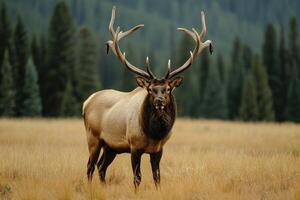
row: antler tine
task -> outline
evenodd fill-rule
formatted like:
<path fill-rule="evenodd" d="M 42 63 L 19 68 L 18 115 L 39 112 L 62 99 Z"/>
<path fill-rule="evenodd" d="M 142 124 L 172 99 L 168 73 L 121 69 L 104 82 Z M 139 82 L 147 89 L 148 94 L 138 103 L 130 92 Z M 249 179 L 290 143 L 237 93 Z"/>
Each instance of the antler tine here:
<path fill-rule="evenodd" d="M 177 30 L 181 31 L 192 37 L 194 40 L 195 42 L 197 39 L 192 31 L 189 30 L 184 28 L 177 28 Z"/>
<path fill-rule="evenodd" d="M 167 72 L 165 76 L 165 79 L 168 79 L 171 72 L 171 61 L 169 58 L 168 63 L 168 65 Z"/>
<path fill-rule="evenodd" d="M 146 60 L 146 65 L 148 68 L 150 64 L 149 61 L 149 57 L 147 55 Z"/>
<path fill-rule="evenodd" d="M 113 6 L 112 10 L 111 19 L 109 25 L 109 30 L 111 33 L 112 37 L 115 37 L 115 32 L 113 26 L 114 26 L 115 16 L 116 6 Z"/>
<path fill-rule="evenodd" d="M 151 70 L 150 69 L 150 65 L 148 55 L 146 58 L 146 69 L 148 74 L 150 75 L 151 79 L 155 78 L 155 77 Z"/>
<path fill-rule="evenodd" d="M 148 79 L 150 79 L 154 77 L 151 71 L 147 72 L 136 67 L 129 62 L 126 58 L 125 53 L 124 54 L 122 53 L 118 44 L 119 40 L 125 37 L 138 30 L 144 26 L 143 24 L 138 25 L 124 32 L 120 31 L 120 27 L 117 27 L 117 29 L 115 31 L 113 27 L 114 25 L 116 12 L 116 8 L 115 5 L 112 9 L 112 13 L 111 18 L 109 25 L 109 30 L 112 36 L 112 40 L 107 41 L 106 46 L 107 44 L 107 53 L 109 50 L 109 48 L 111 48 L 113 52 L 120 60 L 126 67 L 128 69 L 134 73 Z"/>
<path fill-rule="evenodd" d="M 194 58 L 195 57 L 196 57 L 200 49 L 200 47 L 201 43 L 200 38 L 196 30 L 192 28 L 193 32 L 188 30 L 188 32 L 186 31 L 182 31 L 185 33 L 194 38 L 196 38 L 195 41 L 196 41 L 196 45 L 192 53 L 190 50 L 190 56 L 188 60 L 181 66 L 175 70 L 170 73 L 169 78 L 171 78 L 185 70 L 189 67 L 190 67 L 193 62 Z"/>
<path fill-rule="evenodd" d="M 139 24 L 141 25 L 138 25 L 125 32 L 124 31 L 121 35 L 120 33 L 119 40 L 123 38 L 124 37 L 125 37 L 130 34 L 138 30 L 143 27 L 144 27 L 144 24 Z"/>
<path fill-rule="evenodd" d="M 204 12 L 202 10 L 201 14 L 202 24 L 202 30 L 200 34 L 200 36 L 197 31 L 193 28 L 192 31 L 184 28 L 178 28 L 178 30 L 183 32 L 189 36 L 193 38 L 193 39 L 196 43 L 196 45 L 193 51 L 194 52 L 190 52 L 190 56 L 188 60 L 181 66 L 179 67 L 175 70 L 170 73 L 168 77 L 171 78 L 185 70 L 190 67 L 197 55 L 201 53 L 203 49 L 209 47 L 211 54 L 212 52 L 212 42 L 209 40 L 202 42 L 203 38 L 204 39 L 206 32 L 206 25 Z"/>
<path fill-rule="evenodd" d="M 120 32 L 117 30 L 115 35 L 114 42 L 114 47 L 116 54 L 116 55 L 120 60 L 126 67 L 128 69 L 136 74 L 148 79 L 151 79 L 151 75 L 150 75 L 146 72 L 138 68 L 133 65 L 126 59 L 125 54 L 124 52 L 123 55 L 120 49 L 118 44 L 119 36 L 122 32 Z"/>
<path fill-rule="evenodd" d="M 201 11 L 201 16 L 202 26 L 202 30 L 200 34 L 200 40 L 203 40 L 206 34 L 206 24 L 205 15 L 203 11 Z"/>

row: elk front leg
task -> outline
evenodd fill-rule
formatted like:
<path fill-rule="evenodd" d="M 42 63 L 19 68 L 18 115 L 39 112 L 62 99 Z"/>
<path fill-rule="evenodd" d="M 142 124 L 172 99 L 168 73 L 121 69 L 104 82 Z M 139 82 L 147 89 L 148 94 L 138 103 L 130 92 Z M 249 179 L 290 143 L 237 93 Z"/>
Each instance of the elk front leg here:
<path fill-rule="evenodd" d="M 159 168 L 161 158 L 162 156 L 162 150 L 158 151 L 160 152 L 150 154 L 150 159 L 151 165 L 153 176 L 154 182 L 157 190 L 159 188 L 160 184 L 160 166 Z"/>
<path fill-rule="evenodd" d="M 132 167 L 134 178 L 135 193 L 136 191 L 137 193 L 138 187 L 140 184 L 141 180 L 141 176 L 140 167 L 141 157 L 143 153 L 143 151 L 139 150 L 135 150 L 131 152 L 131 161 Z"/>
<path fill-rule="evenodd" d="M 103 153 L 97 165 L 98 167 L 100 181 L 103 183 L 105 183 L 105 179 L 106 171 L 109 165 L 112 163 L 116 156 L 116 153 L 110 148 L 106 145 L 105 146 L 103 149 Z"/>

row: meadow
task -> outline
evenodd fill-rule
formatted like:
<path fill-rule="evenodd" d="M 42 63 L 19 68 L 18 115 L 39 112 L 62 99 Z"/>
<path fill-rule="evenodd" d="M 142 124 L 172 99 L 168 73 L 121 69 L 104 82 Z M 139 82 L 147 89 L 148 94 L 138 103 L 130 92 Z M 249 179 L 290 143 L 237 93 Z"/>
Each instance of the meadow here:
<path fill-rule="evenodd" d="M 215 121 L 181 119 L 177 120 L 170 141 L 164 146 L 164 153 L 161 163 L 161 171 L 162 181 L 160 190 L 155 189 L 152 177 L 148 155 L 142 156 L 142 181 L 139 192 L 135 195 L 129 154 L 122 154 L 118 156 L 107 171 L 107 185 L 100 185 L 97 171 L 95 171 L 92 185 L 87 184 L 86 173 L 86 165 L 88 158 L 88 152 L 85 132 L 82 120 L 73 119 L 0 119 L 0 199 L 26 199 L 30 200 L 41 199 L 59 199 L 63 200 L 84 199 L 189 199 L 193 200 L 208 199 L 300 199 L 300 125 L 289 123 L 278 124 L 268 123 L 250 123 Z"/>

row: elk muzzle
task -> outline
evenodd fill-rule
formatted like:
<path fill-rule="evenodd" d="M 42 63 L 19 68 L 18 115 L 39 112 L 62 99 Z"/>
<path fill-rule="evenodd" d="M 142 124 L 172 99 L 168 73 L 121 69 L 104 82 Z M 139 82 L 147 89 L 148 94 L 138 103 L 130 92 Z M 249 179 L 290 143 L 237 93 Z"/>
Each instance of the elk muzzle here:
<path fill-rule="evenodd" d="M 154 106 L 156 110 L 164 110 L 165 106 L 166 106 L 166 102 L 164 97 L 160 96 L 156 97 L 155 96 L 154 102 Z"/>

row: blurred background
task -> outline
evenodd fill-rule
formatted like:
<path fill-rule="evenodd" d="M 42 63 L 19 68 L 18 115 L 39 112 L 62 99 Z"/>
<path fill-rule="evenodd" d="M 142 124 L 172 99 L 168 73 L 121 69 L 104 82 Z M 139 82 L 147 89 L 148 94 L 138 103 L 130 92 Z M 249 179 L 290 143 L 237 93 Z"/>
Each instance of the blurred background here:
<path fill-rule="evenodd" d="M 0 0 L 0 117 L 80 117 L 82 103 L 93 92 L 108 88 L 129 91 L 137 87 L 133 76 L 112 53 L 106 55 L 105 42 L 111 38 L 108 29 L 112 6 L 117 5 L 117 14 L 115 27 L 119 25 L 124 31 L 138 24 L 146 24 L 143 29 L 122 41 L 121 46 L 128 59 L 137 66 L 144 68 L 146 56 L 149 56 L 152 69 L 159 77 L 166 72 L 168 58 L 172 59 L 173 68 L 182 64 L 189 56 L 189 51 L 193 49 L 194 41 L 177 31 L 177 27 L 196 28 L 200 33 L 201 29 L 200 11 L 206 12 L 207 33 L 206 38 L 213 41 L 214 49 L 213 55 L 209 55 L 208 51 L 203 52 L 189 70 L 184 73 L 184 83 L 175 93 L 177 99 L 179 115 L 185 117 L 252 121 L 289 121 L 300 122 L 300 49 L 298 24 L 300 16 L 300 0 L 221 0 L 187 0 L 183 1 L 177 0 L 138 0 L 87 0 L 68 0 L 64 1 L 46 0 Z"/>

